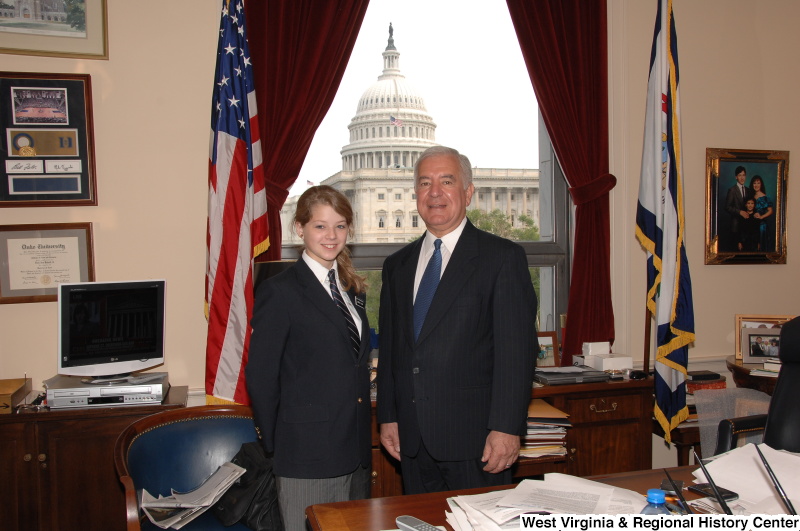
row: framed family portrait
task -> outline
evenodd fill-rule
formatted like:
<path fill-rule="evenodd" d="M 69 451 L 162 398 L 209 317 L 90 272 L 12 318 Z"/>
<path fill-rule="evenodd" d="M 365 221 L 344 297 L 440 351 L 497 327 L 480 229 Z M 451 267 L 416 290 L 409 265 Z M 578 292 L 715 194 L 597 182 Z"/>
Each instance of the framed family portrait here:
<path fill-rule="evenodd" d="M 87 206 L 97 205 L 91 81 L 89 74 L 52 74 L 0 72 L 0 140 L 4 182 L 0 183 L 0 207 Z"/>
<path fill-rule="evenodd" d="M 789 159 L 789 151 L 706 148 L 706 219 L 705 264 L 785 264 L 787 251 L 786 224 L 786 201 Z"/>
<path fill-rule="evenodd" d="M 536 358 L 536 367 L 560 367 L 560 355 L 558 345 L 558 340 L 556 332 L 538 332 L 539 351 Z"/>
<path fill-rule="evenodd" d="M 735 317 L 735 351 L 736 359 L 739 359 L 746 363 L 751 363 L 748 359 L 751 355 L 753 343 L 762 343 L 765 338 L 774 339 L 779 339 L 781 328 L 784 323 L 794 318 L 796 316 L 786 315 L 745 315 L 737 314 Z M 761 342 L 756 341 L 759 336 L 761 337 Z M 764 360 L 751 362 L 758 363 Z"/>
<path fill-rule="evenodd" d="M 63 283 L 86 282 L 95 280 L 91 223 L 64 223 L 60 224 L 21 225 L 0 225 L 0 304 L 56 301 L 58 286 Z"/>
<path fill-rule="evenodd" d="M 0 53 L 88 59 L 108 59 L 107 16 L 107 0 L 62 0 L 43 2 L 0 2 Z"/>

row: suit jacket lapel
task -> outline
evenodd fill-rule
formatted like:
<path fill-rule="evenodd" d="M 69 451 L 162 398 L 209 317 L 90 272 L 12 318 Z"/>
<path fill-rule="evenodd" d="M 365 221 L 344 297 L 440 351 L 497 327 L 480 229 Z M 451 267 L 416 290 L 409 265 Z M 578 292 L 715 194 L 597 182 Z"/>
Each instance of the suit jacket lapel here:
<path fill-rule="evenodd" d="M 370 352 L 370 334 L 369 325 L 366 312 L 365 303 L 365 295 L 362 301 L 365 304 L 362 306 L 357 303 L 358 298 L 354 290 L 350 289 L 347 293 L 357 313 L 361 320 L 361 339 L 358 357 L 355 361 L 359 361 L 365 354 Z"/>
<path fill-rule="evenodd" d="M 396 308 L 398 308 L 400 315 L 395 316 L 404 326 L 404 330 L 409 344 L 414 344 L 413 314 L 414 286 L 417 264 L 420 254 L 423 241 L 425 236 L 422 237 L 412 244 L 410 251 L 405 258 L 399 265 L 395 273 L 397 277 L 396 286 L 403 286 L 408 288 L 397 290 L 396 295 L 397 299 Z"/>
<path fill-rule="evenodd" d="M 298 269 L 298 280 L 303 290 L 305 297 L 328 319 L 335 324 L 349 344 L 350 338 L 346 322 L 343 318 L 341 312 L 331 297 L 322 286 L 317 278 L 302 258 L 297 260 L 295 267 Z"/>
<path fill-rule="evenodd" d="M 418 341 L 422 341 L 437 324 L 446 313 L 462 290 L 468 279 L 473 275 L 475 268 L 474 260 L 478 255 L 477 230 L 468 220 L 466 225 L 459 239 L 456 247 L 443 274 L 424 322 Z"/>

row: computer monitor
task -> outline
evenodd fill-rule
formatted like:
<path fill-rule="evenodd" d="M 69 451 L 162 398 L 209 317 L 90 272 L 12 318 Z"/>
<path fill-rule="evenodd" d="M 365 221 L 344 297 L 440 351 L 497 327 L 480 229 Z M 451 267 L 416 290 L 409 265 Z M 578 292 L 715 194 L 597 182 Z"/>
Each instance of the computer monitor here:
<path fill-rule="evenodd" d="M 164 364 L 165 280 L 144 280 L 139 281 L 67 283 L 58 286 L 58 374 L 99 378 L 125 375 Z"/>

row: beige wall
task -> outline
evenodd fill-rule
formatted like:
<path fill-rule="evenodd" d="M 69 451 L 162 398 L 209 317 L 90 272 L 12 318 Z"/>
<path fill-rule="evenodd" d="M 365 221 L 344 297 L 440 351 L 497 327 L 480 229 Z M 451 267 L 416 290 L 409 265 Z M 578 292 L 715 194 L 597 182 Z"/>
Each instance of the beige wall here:
<path fill-rule="evenodd" d="M 108 1 L 109 61 L 0 55 L 0 71 L 90 73 L 93 89 L 98 206 L 66 208 L 8 208 L 0 210 L 0 224 L 93 222 L 96 280 L 126 280 L 146 278 L 167 279 L 167 367 L 172 383 L 203 388 L 205 343 L 204 286 L 208 151 L 211 97 L 221 0 Z M 35 387 L 56 373 L 56 302 L 0 305 L 0 378 L 32 376 Z"/>
<path fill-rule="evenodd" d="M 220 0 L 109 1 L 110 61 L 100 61 L 0 55 L 0 69 L 11 71 L 90 73 L 93 82 L 99 207 L 1 209 L 0 224 L 44 223 L 93 221 L 96 271 L 98 281 L 165 277 L 168 282 L 167 367 L 173 383 L 199 390 L 203 385 L 205 326 L 203 310 L 209 110 Z M 691 364 L 717 363 L 733 352 L 734 314 L 798 314 L 797 258 L 800 248 L 797 232 L 788 230 L 788 264 L 778 266 L 703 266 L 706 147 L 781 149 L 800 154 L 800 132 L 795 91 L 800 81 L 800 64 L 792 58 L 800 43 L 794 22 L 800 18 L 800 4 L 790 0 L 765 3 L 748 0 L 675 0 L 674 7 L 679 39 L 688 251 L 694 288 L 697 340 L 690 354 Z M 609 0 L 611 169 L 619 181 L 612 195 L 612 282 L 617 339 L 615 350 L 642 359 L 644 319 L 645 256 L 634 236 L 648 63 L 655 15 L 655 1 Z M 56 303 L 0 305 L 0 378 L 30 376 L 36 384 L 55 374 Z M 800 194 L 789 184 L 788 221 L 791 226 L 800 207 Z M 749 289 L 731 287 L 735 281 L 750 284 Z"/>

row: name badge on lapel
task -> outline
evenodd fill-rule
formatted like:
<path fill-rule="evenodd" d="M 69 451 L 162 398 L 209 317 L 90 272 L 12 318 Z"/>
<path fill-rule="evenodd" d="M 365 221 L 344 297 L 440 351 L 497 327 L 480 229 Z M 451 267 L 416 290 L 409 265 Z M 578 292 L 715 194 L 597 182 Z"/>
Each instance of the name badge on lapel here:
<path fill-rule="evenodd" d="M 361 309 L 365 309 L 365 304 L 366 296 L 365 294 L 361 294 L 356 296 L 355 301 L 355 305 Z"/>

